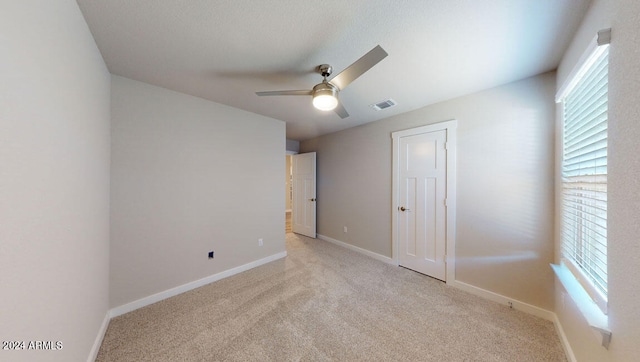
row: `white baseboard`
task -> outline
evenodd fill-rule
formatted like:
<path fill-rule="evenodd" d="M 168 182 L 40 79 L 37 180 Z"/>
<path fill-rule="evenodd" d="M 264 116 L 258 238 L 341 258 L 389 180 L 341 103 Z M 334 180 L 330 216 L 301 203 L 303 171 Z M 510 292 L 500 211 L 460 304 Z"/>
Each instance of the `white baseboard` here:
<path fill-rule="evenodd" d="M 566 356 L 569 361 L 573 362 L 577 362 L 576 358 L 570 345 L 567 337 L 556 313 L 501 295 L 460 281 L 455 281 L 449 282 L 447 284 L 475 295 L 506 305 L 511 301 L 513 308 L 549 321 L 553 322 Z"/>
<path fill-rule="evenodd" d="M 110 314 L 108 310 L 100 328 L 97 336 L 91 349 L 90 354 L 87 360 L 89 362 L 94 362 L 96 359 L 103 341 L 105 335 L 110 321 Z"/>
<path fill-rule="evenodd" d="M 222 272 L 170 289 L 149 296 L 111 309 L 109 313 L 110 319 L 146 306 L 171 297 L 205 285 L 234 275 L 251 269 L 276 260 L 286 257 L 287 252 L 285 251 L 233 268 Z"/>
<path fill-rule="evenodd" d="M 513 308 L 524 312 L 544 319 L 555 323 L 556 317 L 555 313 L 539 307 L 507 297 L 497 293 L 493 292 L 456 280 L 457 281 L 449 282 L 446 284 L 470 293 L 505 305 L 509 305 L 509 301 L 511 303 Z"/>
<path fill-rule="evenodd" d="M 459 281 L 455 281 L 446 283 L 449 285 L 473 294 L 508 306 L 510 301 L 513 308 L 529 314 L 534 315 L 559 325 L 557 321 L 558 320 L 556 314 L 545 309 L 511 298 Z M 387 257 L 370 251 L 320 234 L 317 234 L 318 238 L 360 253 L 389 264 L 396 265 L 392 258 Z"/>
<path fill-rule="evenodd" d="M 357 252 L 365 255 L 375 259 L 389 264 L 396 265 L 393 260 L 393 259 L 383 255 L 361 248 L 338 240 L 319 234 L 316 235 L 320 239 L 337 245 Z"/>
<path fill-rule="evenodd" d="M 571 362 L 577 362 L 577 360 L 566 335 L 559 319 L 554 312 L 554 325 L 557 333 L 559 337 L 567 358 Z"/>
<path fill-rule="evenodd" d="M 446 284 L 489 300 L 491 300 L 508 306 L 510 301 L 513 308 L 549 321 L 553 322 L 568 360 L 572 362 L 578 362 L 569 343 L 566 335 L 556 313 L 547 310 L 521 301 L 462 282 L 455 280 Z M 317 233 L 317 238 L 360 253 L 389 264 L 396 265 L 393 259 L 370 251 Z"/>
<path fill-rule="evenodd" d="M 256 261 L 209 276 L 135 301 L 112 309 L 106 315 L 92 348 L 88 361 L 94 361 L 97 356 L 109 323 L 110 319 L 154 303 L 199 287 L 231 276 L 273 261 L 286 257 L 287 253 L 284 251 Z M 567 357 L 572 362 L 577 361 L 560 322 L 556 314 L 552 312 L 475 286 L 459 281 L 453 281 L 446 284 L 478 296 L 506 305 L 511 301 L 513 308 L 544 319 L 553 322 Z M 392 265 L 396 265 L 392 258 L 319 234 L 317 238 L 357 252 Z"/>

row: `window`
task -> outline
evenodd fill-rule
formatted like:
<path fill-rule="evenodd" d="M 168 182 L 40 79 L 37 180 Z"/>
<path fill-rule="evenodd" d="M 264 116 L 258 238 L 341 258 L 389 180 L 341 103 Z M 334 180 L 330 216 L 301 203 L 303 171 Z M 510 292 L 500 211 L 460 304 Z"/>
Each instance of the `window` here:
<path fill-rule="evenodd" d="M 607 151 L 608 97 L 608 38 L 606 44 L 596 46 L 562 92 L 559 100 L 563 106 L 562 200 L 561 251 L 563 260 L 599 306 L 606 314 L 607 288 Z"/>

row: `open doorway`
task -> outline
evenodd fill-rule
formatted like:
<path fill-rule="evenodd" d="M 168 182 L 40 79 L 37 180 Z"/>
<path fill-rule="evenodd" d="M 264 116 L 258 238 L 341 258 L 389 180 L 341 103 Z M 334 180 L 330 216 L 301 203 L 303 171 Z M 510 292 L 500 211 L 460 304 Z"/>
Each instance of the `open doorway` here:
<path fill-rule="evenodd" d="M 287 151 L 285 162 L 286 166 L 285 177 L 285 232 L 292 232 L 308 236 L 316 239 L 316 152 L 300 153 Z"/>
<path fill-rule="evenodd" d="M 286 161 L 285 184 L 286 184 L 285 191 L 285 233 L 292 233 L 292 200 L 293 196 L 292 181 L 292 155 L 286 155 Z"/>

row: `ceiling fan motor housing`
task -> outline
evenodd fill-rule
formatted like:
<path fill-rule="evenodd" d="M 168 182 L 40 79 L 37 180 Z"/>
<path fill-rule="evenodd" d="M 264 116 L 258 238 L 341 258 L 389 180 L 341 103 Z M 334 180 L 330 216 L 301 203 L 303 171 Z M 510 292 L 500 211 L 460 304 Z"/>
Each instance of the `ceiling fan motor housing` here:
<path fill-rule="evenodd" d="M 328 64 L 322 64 L 318 66 L 318 71 L 322 76 L 326 78 L 332 74 L 332 67 Z"/>

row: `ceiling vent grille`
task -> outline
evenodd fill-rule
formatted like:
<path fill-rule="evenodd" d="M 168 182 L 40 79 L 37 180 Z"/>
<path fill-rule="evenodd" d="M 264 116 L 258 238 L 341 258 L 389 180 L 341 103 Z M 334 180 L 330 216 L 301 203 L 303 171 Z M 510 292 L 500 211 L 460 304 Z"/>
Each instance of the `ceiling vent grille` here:
<path fill-rule="evenodd" d="M 394 100 L 390 99 L 388 99 L 383 101 L 372 104 L 370 106 L 374 109 L 378 111 L 395 106 L 397 104 Z"/>

